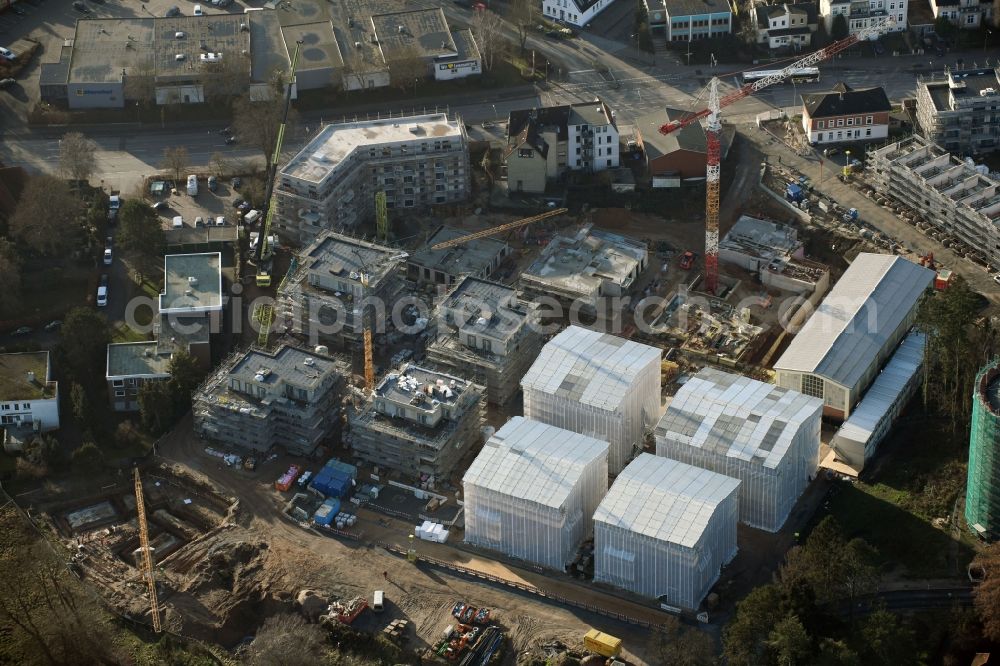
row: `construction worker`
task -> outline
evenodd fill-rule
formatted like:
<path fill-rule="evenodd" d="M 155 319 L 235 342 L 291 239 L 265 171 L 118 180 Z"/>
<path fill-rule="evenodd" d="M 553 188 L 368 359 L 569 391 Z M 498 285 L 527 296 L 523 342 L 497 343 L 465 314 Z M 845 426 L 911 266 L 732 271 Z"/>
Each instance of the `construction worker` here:
<path fill-rule="evenodd" d="M 383 571 L 383 576 L 386 581 L 388 581 L 389 580 L 387 571 Z"/>

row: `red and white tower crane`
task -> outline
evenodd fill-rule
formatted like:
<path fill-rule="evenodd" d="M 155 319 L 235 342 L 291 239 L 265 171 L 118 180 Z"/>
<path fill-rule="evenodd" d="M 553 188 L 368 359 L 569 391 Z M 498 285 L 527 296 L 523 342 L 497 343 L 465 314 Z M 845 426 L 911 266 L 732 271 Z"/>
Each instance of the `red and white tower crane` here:
<path fill-rule="evenodd" d="M 775 72 L 745 85 L 721 97 L 719 90 L 719 79 L 714 76 L 708 85 L 708 107 L 663 125 L 658 130 L 663 134 L 669 134 L 699 121 L 703 118 L 707 118 L 705 129 L 707 146 L 706 189 L 706 224 L 705 263 L 706 291 L 715 294 L 718 286 L 718 261 L 721 153 L 721 110 L 775 83 L 781 82 L 802 68 L 812 66 L 831 57 L 858 42 L 880 34 L 895 23 L 893 17 L 889 16 L 871 26 L 810 54 Z"/>

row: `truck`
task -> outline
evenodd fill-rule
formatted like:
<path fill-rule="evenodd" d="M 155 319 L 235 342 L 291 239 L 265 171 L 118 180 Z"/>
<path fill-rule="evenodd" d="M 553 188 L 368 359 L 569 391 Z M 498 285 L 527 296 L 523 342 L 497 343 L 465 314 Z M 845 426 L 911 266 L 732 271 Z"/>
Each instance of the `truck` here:
<path fill-rule="evenodd" d="M 689 270 L 693 267 L 695 256 L 693 252 L 689 251 L 685 251 L 680 260 L 679 265 L 682 270 Z"/>
<path fill-rule="evenodd" d="M 605 633 L 592 629 L 585 634 L 584 639 L 584 645 L 585 649 L 598 655 L 610 658 L 615 658 L 619 656 L 621 652 L 622 642 L 620 639 Z"/>

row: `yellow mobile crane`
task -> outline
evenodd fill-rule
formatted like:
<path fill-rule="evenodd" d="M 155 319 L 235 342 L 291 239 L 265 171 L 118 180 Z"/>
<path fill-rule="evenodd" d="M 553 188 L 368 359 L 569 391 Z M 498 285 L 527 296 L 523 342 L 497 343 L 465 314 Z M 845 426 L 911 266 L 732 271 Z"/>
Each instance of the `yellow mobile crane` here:
<path fill-rule="evenodd" d="M 151 615 L 154 631 L 158 633 L 162 632 L 152 558 L 152 551 L 149 542 L 143 492 L 140 476 L 138 468 L 134 468 L 134 476 L 135 492 L 139 531 L 141 556 L 140 561 L 140 571 L 148 586 L 151 608 Z"/>
<path fill-rule="evenodd" d="M 291 64 L 288 81 L 285 93 L 285 106 L 274 149 L 267 175 L 267 187 L 264 205 L 266 212 L 265 220 L 261 227 L 257 251 L 255 259 L 256 271 L 256 283 L 258 287 L 271 287 L 271 265 L 273 257 L 273 249 L 269 241 L 269 237 L 276 206 L 274 195 L 278 164 L 280 156 L 290 108 L 293 87 L 295 83 L 295 75 L 300 48 L 303 42 L 299 40 L 296 45 Z"/>

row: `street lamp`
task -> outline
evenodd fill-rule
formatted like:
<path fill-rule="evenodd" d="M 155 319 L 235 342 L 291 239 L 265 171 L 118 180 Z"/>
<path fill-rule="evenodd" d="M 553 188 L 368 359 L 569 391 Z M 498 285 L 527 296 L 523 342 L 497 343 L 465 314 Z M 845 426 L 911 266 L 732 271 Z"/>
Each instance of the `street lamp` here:
<path fill-rule="evenodd" d="M 494 111 L 494 118 L 495 120 L 499 120 L 499 115 L 495 104 L 491 105 Z"/>
<path fill-rule="evenodd" d="M 984 42 L 984 53 L 986 52 L 989 39 L 989 37 L 992 31 L 990 29 L 986 29 L 985 33 Z"/>
<path fill-rule="evenodd" d="M 850 150 L 845 150 L 845 165 L 843 170 L 843 174 L 845 178 L 849 177 L 850 173 Z"/>

